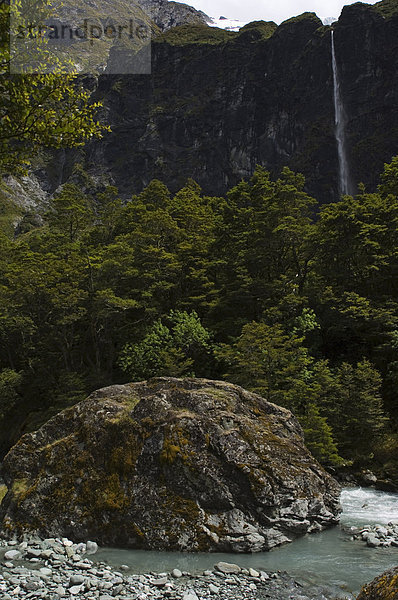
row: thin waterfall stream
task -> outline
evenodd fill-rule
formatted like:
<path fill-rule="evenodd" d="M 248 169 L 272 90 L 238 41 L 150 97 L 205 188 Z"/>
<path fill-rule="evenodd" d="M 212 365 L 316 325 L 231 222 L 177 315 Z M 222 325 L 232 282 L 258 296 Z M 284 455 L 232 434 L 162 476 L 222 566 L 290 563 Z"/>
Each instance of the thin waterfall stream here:
<path fill-rule="evenodd" d="M 339 171 L 339 194 L 342 195 L 352 193 L 350 180 L 349 165 L 347 154 L 346 139 L 346 115 L 343 102 L 338 68 L 336 58 L 334 32 L 332 28 L 331 33 L 331 49 L 332 59 L 333 81 L 334 108 L 335 110 L 335 133 L 338 153 Z"/>

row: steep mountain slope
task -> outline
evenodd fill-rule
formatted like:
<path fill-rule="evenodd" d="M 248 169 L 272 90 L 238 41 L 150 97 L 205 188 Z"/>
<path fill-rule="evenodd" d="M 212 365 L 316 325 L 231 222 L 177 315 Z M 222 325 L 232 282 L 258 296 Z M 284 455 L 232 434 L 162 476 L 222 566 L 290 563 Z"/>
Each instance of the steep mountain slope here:
<path fill-rule="evenodd" d="M 49 36 L 50 47 L 70 59 L 80 73 L 101 73 L 105 68 L 111 47 L 121 44 L 127 50 L 137 51 L 149 42 L 150 38 L 169 28 L 185 24 L 205 24 L 210 20 L 204 13 L 185 4 L 163 0 L 105 0 L 101 2 L 94 0 L 86 0 L 77 4 L 69 0 L 54 3 L 48 24 L 54 28 L 55 33 Z M 136 72 L 133 68 L 130 72 Z"/>

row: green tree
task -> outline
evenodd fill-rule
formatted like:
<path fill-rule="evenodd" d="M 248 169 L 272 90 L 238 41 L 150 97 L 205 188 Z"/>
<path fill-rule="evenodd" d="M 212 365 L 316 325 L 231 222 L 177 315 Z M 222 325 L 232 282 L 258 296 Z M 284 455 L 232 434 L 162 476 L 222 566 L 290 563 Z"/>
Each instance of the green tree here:
<path fill-rule="evenodd" d="M 373 456 L 374 449 L 385 431 L 386 422 L 381 395 L 381 376 L 368 360 L 359 361 L 355 367 L 344 362 L 336 371 L 337 388 L 338 392 L 336 417 L 336 421 L 332 424 L 341 454 L 345 457 L 361 461 L 365 461 Z"/>
<path fill-rule="evenodd" d="M 337 446 L 334 440 L 332 428 L 329 425 L 326 418 L 320 414 L 320 408 L 315 404 L 309 402 L 306 407 L 303 415 L 299 416 L 299 420 L 302 426 L 306 445 L 316 459 L 324 465 L 330 465 L 335 466 L 343 464 L 344 460 L 339 455 Z"/>
<path fill-rule="evenodd" d="M 353 363 L 360 357 L 366 357 L 374 363 L 385 377 L 387 363 L 394 359 L 389 342 L 391 334 L 398 326 L 397 280 L 398 268 L 398 197 L 392 193 L 394 184 L 394 162 L 386 166 L 383 183 L 376 194 L 366 194 L 363 189 L 356 197 L 346 196 L 339 202 L 322 207 L 316 237 L 318 250 L 313 263 L 314 272 L 311 294 L 318 306 L 317 313 L 322 327 L 323 353 L 336 363 L 342 360 Z"/>
<path fill-rule="evenodd" d="M 383 173 L 381 175 L 381 182 L 378 189 L 382 196 L 385 197 L 387 196 L 398 197 L 398 156 L 394 156 L 390 164 L 385 164 Z"/>
<path fill-rule="evenodd" d="M 66 73 L 67 69 L 62 63 L 52 64 L 50 73 L 47 69 L 46 62 L 49 58 L 45 37 L 38 36 L 33 48 L 31 39 L 27 40 L 28 46 L 25 51 L 20 44 L 14 53 L 13 46 L 10 42 L 10 32 L 15 34 L 19 26 L 26 30 L 31 22 L 44 22 L 51 10 L 48 0 L 40 0 L 32 4 L 29 0 L 13 0 L 13 2 L 2 2 L 0 6 L 0 120 L 2 125 L 0 135 L 0 173 L 22 172 L 30 165 L 32 158 L 38 149 L 45 147 L 74 147 L 83 144 L 93 137 L 100 137 L 106 128 L 96 120 L 95 116 L 101 104 L 90 102 L 90 94 L 75 75 Z M 30 63 L 32 52 L 37 58 L 35 65 L 42 74 L 19 74 L 19 67 Z M 50 60 L 54 63 L 53 55 Z"/>
<path fill-rule="evenodd" d="M 307 351 L 302 345 L 303 339 L 292 335 L 287 335 L 279 324 L 271 326 L 264 323 L 251 322 L 242 327 L 242 333 L 234 344 L 221 346 L 216 353 L 217 358 L 225 362 L 228 366 L 228 372 L 225 377 L 234 382 L 260 394 L 269 401 L 294 410 L 299 410 L 297 399 L 296 389 L 307 375 L 308 369 L 312 361 Z"/>
<path fill-rule="evenodd" d="M 213 208 L 211 199 L 202 196 L 201 188 L 191 179 L 168 203 L 168 213 L 178 228 L 177 242 L 175 252 L 179 266 L 173 301 L 176 307 L 186 310 L 194 309 L 203 313 L 213 305 L 217 292 L 212 272 L 214 261 L 212 250 L 216 235 L 219 222 Z"/>
<path fill-rule="evenodd" d="M 339 202 L 323 206 L 317 228 L 317 270 L 334 290 L 337 294 L 343 292 L 354 292 L 365 297 L 382 298 L 387 294 L 394 295 L 398 292 L 396 277 L 398 266 L 398 197 L 361 193 L 354 197 L 346 196 Z"/>
<path fill-rule="evenodd" d="M 137 344 L 127 344 L 122 351 L 120 358 L 120 364 L 124 372 L 135 380 L 145 379 L 155 376 L 178 376 L 189 375 L 194 376 L 194 369 L 203 365 L 203 356 L 211 353 L 210 334 L 202 325 L 196 312 L 187 313 L 186 311 L 171 311 L 167 319 L 168 325 L 166 325 L 160 320 L 155 321 L 141 342 Z"/>
<path fill-rule="evenodd" d="M 20 391 L 22 380 L 21 374 L 9 369 L 4 369 L 0 371 L 0 418 L 3 418 L 17 403 L 20 397 Z"/>
<path fill-rule="evenodd" d="M 311 214 L 315 201 L 302 191 L 305 183 L 303 175 L 295 174 L 286 167 L 277 180 L 272 182 L 270 173 L 258 166 L 250 182 L 241 182 L 228 193 L 226 202 L 222 204 L 223 222 L 216 247 L 218 256 L 223 260 L 218 269 L 218 278 L 222 285 L 217 304 L 213 312 L 214 327 L 218 322 L 220 331 L 235 337 L 245 322 L 262 319 L 266 311 L 273 309 L 287 297 L 299 297 L 304 292 L 313 251 L 311 243 L 313 228 Z"/>
<path fill-rule="evenodd" d="M 88 229 L 94 222 L 94 213 L 91 199 L 74 184 L 65 184 L 57 195 L 53 198 L 49 212 L 47 214 L 47 220 L 50 226 L 51 230 L 64 238 L 66 242 L 72 243 L 78 240 Z"/>

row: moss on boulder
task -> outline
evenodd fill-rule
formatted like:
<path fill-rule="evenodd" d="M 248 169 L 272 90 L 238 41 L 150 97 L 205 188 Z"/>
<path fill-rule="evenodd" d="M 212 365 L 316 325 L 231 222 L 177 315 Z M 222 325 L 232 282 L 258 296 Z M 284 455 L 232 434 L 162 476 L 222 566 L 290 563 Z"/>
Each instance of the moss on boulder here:
<path fill-rule="evenodd" d="M 389 570 L 377 577 L 369 584 L 364 587 L 356 600 L 398 600 L 398 566 Z"/>
<path fill-rule="evenodd" d="M 152 549 L 169 549 L 195 551 L 261 551 L 289 541 L 295 536 L 336 523 L 339 507 L 339 486 L 320 466 L 305 448 L 299 424 L 290 412 L 232 384 L 198 379 L 157 378 L 150 381 L 106 388 L 93 393 L 88 399 L 54 417 L 36 432 L 27 434 L 13 447 L 4 460 L 3 470 L 8 492 L 0 508 L 0 518 L 3 530 L 11 535 L 20 534 L 27 530 L 46 536 L 66 536 L 76 540 L 96 539 L 104 544 Z"/>

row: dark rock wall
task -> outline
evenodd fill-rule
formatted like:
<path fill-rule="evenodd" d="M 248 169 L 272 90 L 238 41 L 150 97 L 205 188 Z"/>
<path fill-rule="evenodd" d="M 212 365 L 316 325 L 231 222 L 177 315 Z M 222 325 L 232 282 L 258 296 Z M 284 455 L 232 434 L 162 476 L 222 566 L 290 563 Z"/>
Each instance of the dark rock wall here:
<path fill-rule="evenodd" d="M 265 36 L 261 26 L 244 28 L 241 32 L 219 43 L 179 43 L 167 36 L 154 41 L 152 51 L 152 76 L 103 77 L 97 95 L 105 100 L 107 113 L 114 132 L 87 149 L 87 163 L 89 167 L 110 177 L 127 197 L 134 191 L 139 191 L 154 177 L 160 178 L 174 191 L 189 177 L 196 179 L 209 194 L 220 194 L 243 177 L 250 177 L 257 163 L 264 165 L 276 174 L 284 164 L 304 173 L 308 180 L 307 189 L 323 203 L 337 197 L 338 162 L 334 133 L 333 85 L 331 61 L 330 28 L 324 26 L 313 13 L 308 13 L 280 25 L 271 37 Z M 375 7 L 358 3 L 345 8 L 335 28 L 336 52 L 348 122 L 347 127 L 348 151 L 354 180 L 364 182 L 373 188 L 383 167 L 398 150 L 398 12 L 385 18 Z"/>

